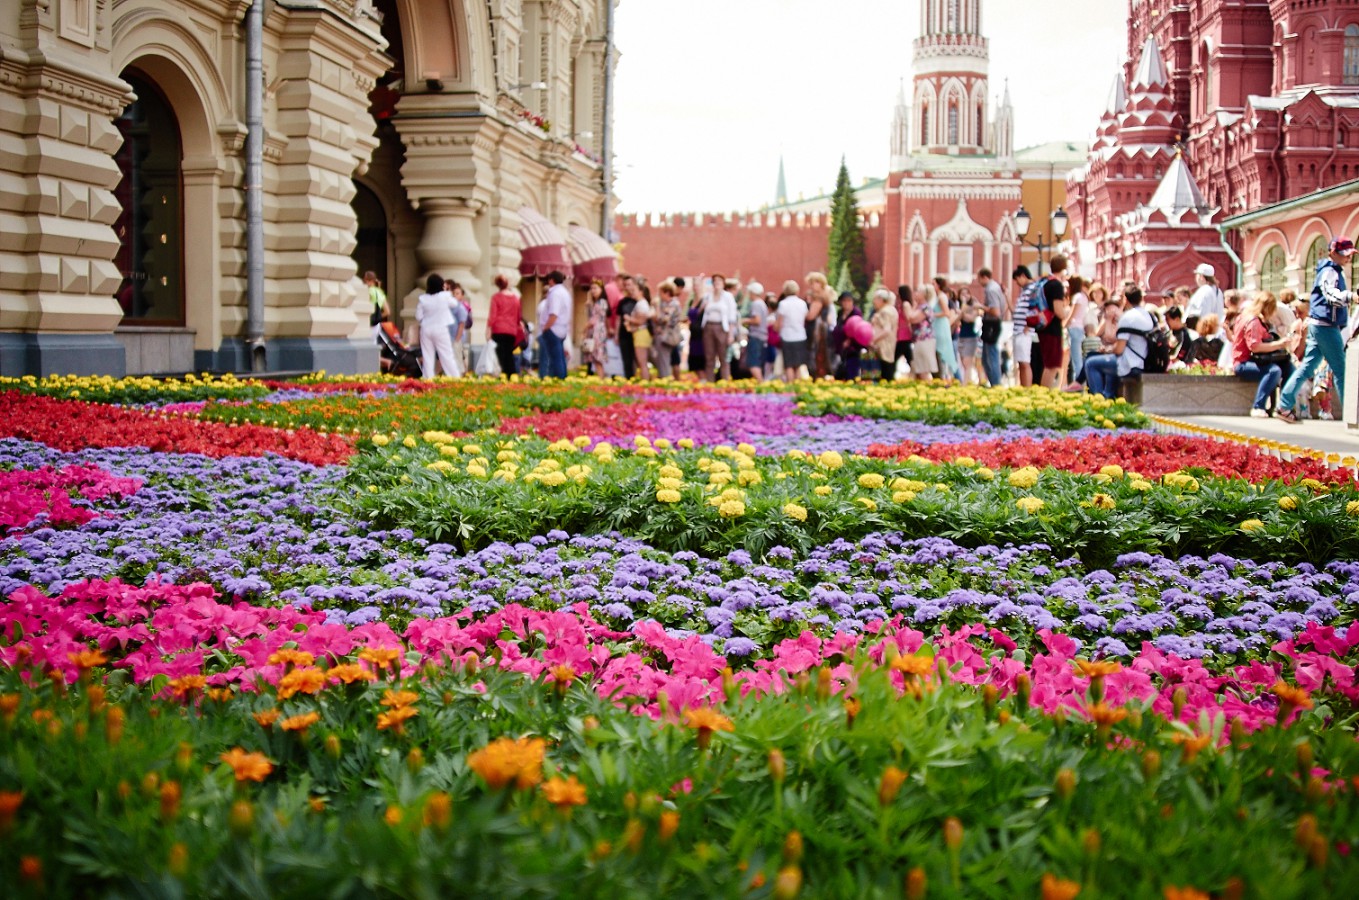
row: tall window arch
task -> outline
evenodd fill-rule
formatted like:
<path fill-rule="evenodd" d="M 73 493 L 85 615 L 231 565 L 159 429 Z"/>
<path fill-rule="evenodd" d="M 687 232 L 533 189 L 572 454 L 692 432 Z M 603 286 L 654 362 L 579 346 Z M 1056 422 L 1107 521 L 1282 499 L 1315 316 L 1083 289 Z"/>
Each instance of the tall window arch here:
<path fill-rule="evenodd" d="M 1283 248 L 1277 244 L 1267 250 L 1260 265 L 1260 289 L 1277 294 L 1285 287 L 1285 274 L 1286 260 Z"/>
<path fill-rule="evenodd" d="M 1317 266 L 1323 257 L 1327 255 L 1328 242 L 1324 237 L 1318 236 L 1310 243 L 1305 259 L 1305 266 L 1303 272 L 1303 279 L 1305 284 L 1310 284 L 1310 280 L 1314 277 Z"/>
<path fill-rule="evenodd" d="M 921 119 L 921 146 L 927 146 L 933 143 L 930 131 L 930 109 L 928 103 L 922 104 Z"/>
<path fill-rule="evenodd" d="M 983 107 L 979 104 L 976 108 L 975 125 L 976 129 L 973 143 L 979 146 L 985 145 L 985 125 L 983 111 Z"/>
<path fill-rule="evenodd" d="M 1343 79 L 1345 84 L 1350 85 L 1359 84 L 1359 24 L 1351 24 L 1345 29 L 1344 36 Z"/>
<path fill-rule="evenodd" d="M 959 25 L 958 16 L 959 12 L 958 5 L 958 0 L 948 0 L 947 9 L 947 16 L 946 31 L 949 33 L 957 33 L 959 30 Z"/>
<path fill-rule="evenodd" d="M 950 102 L 948 109 L 947 136 L 947 143 L 952 146 L 959 145 L 959 110 L 956 102 Z"/>

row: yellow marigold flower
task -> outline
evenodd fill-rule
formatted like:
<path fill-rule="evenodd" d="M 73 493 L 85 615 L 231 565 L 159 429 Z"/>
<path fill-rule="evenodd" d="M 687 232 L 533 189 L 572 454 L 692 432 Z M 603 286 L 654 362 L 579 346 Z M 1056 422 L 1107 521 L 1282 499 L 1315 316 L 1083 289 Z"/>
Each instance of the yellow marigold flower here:
<path fill-rule="evenodd" d="M 877 505 L 875 501 L 870 498 L 863 497 L 859 497 L 854 500 L 863 506 L 867 511 L 873 511 L 877 509 Z"/>
<path fill-rule="evenodd" d="M 547 801 L 561 810 L 573 806 L 586 805 L 587 797 L 585 786 L 579 782 L 574 774 L 565 778 L 552 778 L 541 785 L 540 789 Z"/>
<path fill-rule="evenodd" d="M 736 448 L 737 452 L 741 453 L 747 456 L 755 456 L 757 451 L 753 445 L 744 442 L 738 444 Z"/>
<path fill-rule="evenodd" d="M 740 471 L 737 481 L 740 485 L 745 486 L 761 484 L 763 480 L 761 474 L 756 471 Z"/>
<path fill-rule="evenodd" d="M 1099 470 L 1101 474 L 1113 479 L 1119 479 L 1123 477 L 1124 473 L 1124 469 L 1120 465 L 1111 464 L 1104 466 Z"/>
<path fill-rule="evenodd" d="M 912 501 L 917 496 L 916 492 L 908 490 L 900 490 L 892 492 L 892 500 L 897 503 L 906 503 Z"/>
<path fill-rule="evenodd" d="M 566 685 L 576 679 L 577 674 L 574 668 L 569 665 L 563 664 L 560 664 L 549 667 L 548 674 L 555 683 Z"/>
<path fill-rule="evenodd" d="M 837 451 L 827 450 L 818 455 L 817 460 L 822 467 L 829 469 L 837 469 L 843 466 L 843 457 Z"/>
<path fill-rule="evenodd" d="M 1098 661 L 1078 659 L 1073 661 L 1079 672 L 1086 677 L 1104 677 L 1116 673 L 1122 669 L 1122 665 L 1116 661 Z"/>
<path fill-rule="evenodd" d="M 678 439 L 677 445 L 682 449 L 692 449 L 695 445 L 694 440 L 687 438 Z"/>
<path fill-rule="evenodd" d="M 107 660 L 106 656 L 99 650 L 85 650 L 68 653 L 67 657 L 78 669 L 85 670 L 106 664 Z"/>
<path fill-rule="evenodd" d="M 1296 498 L 1290 495 L 1285 495 L 1279 498 L 1278 503 L 1279 508 L 1285 511 L 1292 511 L 1296 510 L 1298 506 L 1298 502 Z"/>
<path fill-rule="evenodd" d="M 807 509 L 804 507 L 795 503 L 789 502 L 784 505 L 782 509 L 783 513 L 790 518 L 800 521 L 806 521 L 807 517 Z"/>
<path fill-rule="evenodd" d="M 403 730 L 405 722 L 419 714 L 419 710 L 413 706 L 401 706 L 393 709 L 388 712 L 380 713 L 377 719 L 377 730 L 395 730 L 399 733 Z"/>
<path fill-rule="evenodd" d="M 1134 490 L 1141 492 L 1145 492 L 1151 490 L 1153 486 L 1149 481 L 1139 478 L 1130 480 L 1129 487 Z"/>
<path fill-rule="evenodd" d="M 685 725 L 697 732 L 697 738 L 700 749 L 706 749 L 713 732 L 718 731 L 734 732 L 734 725 L 731 719 L 716 712 L 710 708 L 704 707 L 686 709 L 684 716 Z"/>
<path fill-rule="evenodd" d="M 470 463 L 467 468 L 467 474 L 476 477 L 485 477 L 487 474 L 487 470 L 482 466 L 475 463 Z"/>
<path fill-rule="evenodd" d="M 866 489 L 875 490 L 883 487 L 885 480 L 881 474 L 875 473 L 864 473 L 859 476 L 857 480 L 858 485 Z"/>
<path fill-rule="evenodd" d="M 1187 493 L 1193 493 L 1199 491 L 1199 484 L 1195 478 L 1180 472 L 1173 472 L 1165 475 L 1162 480 L 1165 485 L 1172 487 L 1177 488 Z"/>
<path fill-rule="evenodd" d="M 1300 486 L 1314 492 L 1324 493 L 1328 492 L 1328 488 L 1321 482 L 1312 478 L 1304 478 L 1299 483 Z"/>
<path fill-rule="evenodd" d="M 551 487 L 555 487 L 564 484 L 568 480 L 566 475 L 562 472 L 558 471 L 553 471 L 541 476 L 540 480 L 543 485 Z"/>
<path fill-rule="evenodd" d="M 808 454 L 804 451 L 797 449 L 791 449 L 786 455 L 791 459 L 799 460 L 807 458 Z"/>
<path fill-rule="evenodd" d="M 660 467 L 658 471 L 658 475 L 663 478 L 681 479 L 685 476 L 683 470 L 676 466 L 667 464 Z"/>
<path fill-rule="evenodd" d="M 450 457 L 457 457 L 460 453 L 457 447 L 449 444 L 443 444 L 445 445 L 440 445 L 438 449 L 441 456 Z"/>
<path fill-rule="evenodd" d="M 1281 703 L 1295 708 L 1304 709 L 1312 709 L 1313 703 L 1307 691 L 1301 688 L 1289 685 L 1281 680 L 1272 685 L 1271 691 L 1280 699 Z"/>
<path fill-rule="evenodd" d="M 683 488 L 683 483 L 679 478 L 663 477 L 657 480 L 657 487 L 662 489 L 677 490 Z"/>
<path fill-rule="evenodd" d="M 1261 520 L 1253 518 L 1243 521 L 1239 526 L 1240 530 L 1247 532 L 1252 532 L 1263 528 L 1264 524 Z"/>
<path fill-rule="evenodd" d="M 419 694 L 413 691 L 388 689 L 384 693 L 383 697 L 380 701 L 380 705 L 393 708 L 400 708 L 410 706 L 419 701 Z"/>
<path fill-rule="evenodd" d="M 319 721 L 320 717 L 318 712 L 314 711 L 313 711 L 289 717 L 283 720 L 279 723 L 280 727 L 283 731 L 296 731 L 305 733 L 309 727 Z"/>
<path fill-rule="evenodd" d="M 299 693 L 308 694 L 315 694 L 324 688 L 327 680 L 327 673 L 320 669 L 312 667 L 301 667 L 288 672 L 277 682 L 277 694 L 280 699 L 287 699 Z"/>
<path fill-rule="evenodd" d="M 1115 499 L 1108 494 L 1098 493 L 1091 498 L 1091 505 L 1096 508 L 1107 510 L 1114 509 L 1117 505 Z"/>
<path fill-rule="evenodd" d="M 497 453 L 496 458 L 498 462 L 516 461 L 520 456 L 516 451 L 510 450 L 502 450 Z"/>
<path fill-rule="evenodd" d="M 954 459 L 953 464 L 970 468 L 976 466 L 976 461 L 974 458 L 966 456 L 961 456 Z"/>
<path fill-rule="evenodd" d="M 653 458 L 659 455 L 655 449 L 649 446 L 647 447 L 640 447 L 635 452 L 635 456 L 646 458 Z"/>
<path fill-rule="evenodd" d="M 481 446 L 474 444 L 463 445 L 462 449 L 464 453 L 475 456 L 479 455 L 483 452 Z"/>
<path fill-rule="evenodd" d="M 168 684 L 169 689 L 174 697 L 182 699 L 202 690 L 206 687 L 208 677 L 201 675 L 185 675 L 171 680 Z"/>
<path fill-rule="evenodd" d="M 891 488 L 895 491 L 908 491 L 918 493 L 925 490 L 927 486 L 925 482 L 911 479 L 895 478 L 891 484 Z"/>
<path fill-rule="evenodd" d="M 733 449 L 728 445 L 723 444 L 715 447 L 712 452 L 714 457 L 723 458 L 728 457 L 733 455 Z"/>
<path fill-rule="evenodd" d="M 722 486 L 734 481 L 733 476 L 726 472 L 717 472 L 709 476 L 709 483 L 716 486 Z"/>
<path fill-rule="evenodd" d="M 1086 712 L 1090 720 L 1101 728 L 1106 728 L 1121 721 L 1127 717 L 1128 709 L 1121 707 L 1111 707 L 1101 701 L 1086 707 Z"/>
<path fill-rule="evenodd" d="M 513 783 L 521 790 L 529 788 L 541 782 L 546 743 L 542 738 L 530 737 L 515 739 L 501 737 L 469 755 L 467 759 L 468 766 L 493 789 L 499 789 Z"/>
<path fill-rule="evenodd" d="M 440 459 L 426 465 L 427 469 L 441 472 L 446 474 L 456 471 L 456 467 L 451 463 L 446 460 Z"/>
<path fill-rule="evenodd" d="M 878 798 L 881 806 L 888 806 L 893 802 L 908 777 L 907 772 L 895 766 L 888 766 L 882 773 L 878 790 Z"/>
<path fill-rule="evenodd" d="M 1167 885 L 1164 889 L 1164 896 L 1165 900 L 1211 900 L 1210 895 L 1191 886 L 1180 887 Z"/>
<path fill-rule="evenodd" d="M 1349 501 L 1346 505 L 1345 509 L 1347 514 L 1353 516 L 1359 516 L 1359 500 Z"/>
<path fill-rule="evenodd" d="M 821 485 L 814 488 L 814 494 L 821 496 L 829 496 L 832 492 L 832 488 L 827 485 Z"/>
<path fill-rule="evenodd" d="M 451 442 L 455 440 L 451 435 L 445 432 L 434 430 L 430 430 L 424 432 L 421 436 L 423 440 L 429 443 L 442 444 Z"/>
<path fill-rule="evenodd" d="M 379 669 L 384 668 L 399 661 L 401 653 L 398 649 L 389 647 L 367 647 L 359 652 L 359 659 L 369 662 Z"/>
<path fill-rule="evenodd" d="M 718 509 L 720 515 L 724 518 L 734 518 L 739 517 L 745 514 L 746 510 L 744 502 L 737 500 L 727 500 L 722 502 Z"/>
<path fill-rule="evenodd" d="M 1008 478 L 1008 482 L 1011 486 L 1023 489 L 1031 488 L 1036 485 L 1039 479 L 1040 473 L 1037 468 L 1030 466 L 1025 466 L 1012 472 Z"/>
<path fill-rule="evenodd" d="M 580 435 L 571 440 L 573 445 L 578 448 L 582 448 L 588 446 L 591 442 L 591 437 Z"/>
<path fill-rule="evenodd" d="M 251 781 L 262 782 L 272 771 L 273 767 L 271 762 L 262 753 L 256 752 L 247 753 L 241 747 L 236 747 L 220 755 L 221 760 L 227 764 L 233 771 L 235 777 L 238 782 Z"/>
<path fill-rule="evenodd" d="M 994 471 L 988 467 L 983 466 L 976 469 L 977 476 L 986 481 L 990 481 L 994 479 L 995 475 Z"/>
<path fill-rule="evenodd" d="M 407 435 L 402 442 L 403 446 L 412 449 L 416 448 L 418 446 L 418 442 L 413 435 Z"/>
<path fill-rule="evenodd" d="M 889 667 L 894 671 L 900 672 L 904 675 L 916 677 L 927 675 L 935 668 L 934 658 L 924 655 L 912 654 L 910 655 L 900 655 L 896 657 L 889 663 Z"/>
<path fill-rule="evenodd" d="M 426 801 L 423 813 L 423 820 L 425 825 L 442 830 L 448 828 L 451 822 L 452 804 L 452 799 L 450 795 L 444 792 L 435 792 Z"/>
<path fill-rule="evenodd" d="M 390 443 L 390 439 L 387 435 L 381 434 L 373 434 L 370 439 L 375 446 L 384 447 Z"/>
<path fill-rule="evenodd" d="M 750 457 L 742 455 L 738 455 L 735 457 L 738 470 L 753 470 L 756 466 L 754 459 Z"/>
<path fill-rule="evenodd" d="M 657 501 L 663 503 L 678 503 L 682 498 L 679 491 L 672 489 L 663 488 L 657 491 L 656 496 Z"/>
<path fill-rule="evenodd" d="M 1016 506 L 1021 510 L 1027 513 L 1033 514 L 1044 508 L 1045 504 L 1042 499 L 1030 496 L 1026 496 L 1016 500 Z"/>
<path fill-rule="evenodd" d="M 364 681 L 371 681 L 376 679 L 375 673 L 364 667 L 354 663 L 337 665 L 327 670 L 327 676 L 332 682 L 348 684 Z"/>
<path fill-rule="evenodd" d="M 591 452 L 597 455 L 612 455 L 615 449 L 611 443 L 607 441 L 600 441 L 593 447 Z"/>
<path fill-rule="evenodd" d="M 1058 879 L 1050 873 L 1045 873 L 1042 878 L 1040 892 L 1041 900 L 1074 900 L 1082 889 L 1079 882 Z"/>
<path fill-rule="evenodd" d="M 1198 754 L 1211 744 L 1211 735 L 1207 733 L 1199 735 L 1188 735 L 1178 731 L 1172 737 L 1173 741 L 1181 746 L 1183 762 L 1192 763 Z"/>
<path fill-rule="evenodd" d="M 668 450 L 672 448 L 672 444 L 668 439 L 660 438 L 653 442 L 654 447 L 660 450 Z"/>

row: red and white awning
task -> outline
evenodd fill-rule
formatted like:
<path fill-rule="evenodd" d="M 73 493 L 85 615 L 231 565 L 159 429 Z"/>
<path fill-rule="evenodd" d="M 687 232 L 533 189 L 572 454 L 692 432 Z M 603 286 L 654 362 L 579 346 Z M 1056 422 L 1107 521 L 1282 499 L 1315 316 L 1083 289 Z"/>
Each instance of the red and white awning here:
<path fill-rule="evenodd" d="M 537 277 L 544 276 L 555 270 L 571 276 L 572 266 L 567 254 L 566 243 L 557 227 L 532 207 L 524 206 L 519 211 L 521 222 L 519 232 L 522 244 L 519 270 L 524 276 Z"/>
<path fill-rule="evenodd" d="M 582 226 L 572 224 L 568 229 L 568 244 L 575 279 L 579 284 L 596 279 L 607 281 L 615 277 L 618 271 L 616 250 L 600 235 Z"/>

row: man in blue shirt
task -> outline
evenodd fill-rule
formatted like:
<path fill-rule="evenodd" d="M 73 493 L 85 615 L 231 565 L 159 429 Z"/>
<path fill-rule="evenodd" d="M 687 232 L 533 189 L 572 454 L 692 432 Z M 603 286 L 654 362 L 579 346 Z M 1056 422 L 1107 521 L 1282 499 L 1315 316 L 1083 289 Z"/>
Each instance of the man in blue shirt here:
<path fill-rule="evenodd" d="M 1345 352 L 1342 332 L 1348 324 L 1349 307 L 1356 297 L 1355 291 L 1347 289 L 1342 265 L 1356 252 L 1354 242 L 1347 238 L 1336 238 L 1330 242 L 1328 257 L 1318 263 L 1309 306 L 1306 348 L 1301 364 L 1295 369 L 1281 393 L 1277 418 L 1287 423 L 1297 423 L 1295 406 L 1301 385 L 1312 377 L 1323 358 L 1331 370 L 1337 395 L 1343 404 L 1343 388 L 1345 377 Z"/>

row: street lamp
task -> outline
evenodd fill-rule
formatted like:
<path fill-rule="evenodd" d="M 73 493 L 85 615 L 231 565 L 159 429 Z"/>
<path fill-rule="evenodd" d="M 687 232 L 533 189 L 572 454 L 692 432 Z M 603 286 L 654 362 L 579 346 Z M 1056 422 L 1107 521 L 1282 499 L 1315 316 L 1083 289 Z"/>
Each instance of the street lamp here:
<path fill-rule="evenodd" d="M 1054 238 L 1054 243 L 1049 244 L 1044 242 L 1045 236 L 1041 231 L 1036 242 L 1031 242 L 1025 239 L 1029 232 L 1032 216 L 1026 211 L 1022 204 L 1015 215 L 1016 232 L 1022 245 L 1034 247 L 1038 254 L 1038 269 L 1036 276 L 1041 278 L 1045 252 L 1056 247 L 1060 243 L 1066 232 L 1069 220 L 1068 214 L 1060 206 L 1051 214 L 1051 234 Z"/>

